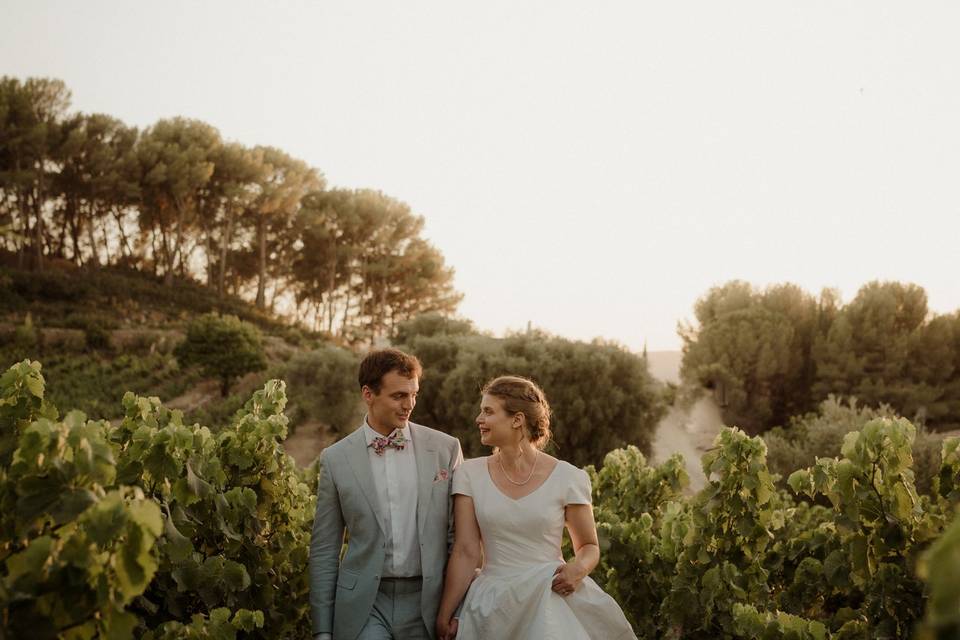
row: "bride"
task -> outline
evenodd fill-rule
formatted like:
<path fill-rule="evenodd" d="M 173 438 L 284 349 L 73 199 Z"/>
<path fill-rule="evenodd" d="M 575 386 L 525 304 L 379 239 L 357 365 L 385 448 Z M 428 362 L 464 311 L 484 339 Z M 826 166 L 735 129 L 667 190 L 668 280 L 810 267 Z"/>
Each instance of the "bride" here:
<path fill-rule="evenodd" d="M 494 379 L 483 388 L 480 412 L 476 420 L 482 444 L 496 448 L 491 456 L 466 460 L 456 471 L 453 478 L 455 541 L 447 566 L 445 583 L 437 620 L 437 633 L 439 640 L 498 640 L 510 638 L 547 638 L 563 640 L 618 640 L 636 637 L 617 603 L 587 576 L 599 562 L 599 548 L 592 510 L 590 479 L 584 471 L 540 451 L 549 438 L 549 406 L 541 389 L 530 380 L 512 375 Z M 560 551 L 564 525 L 568 528 L 575 552 L 575 558 L 565 562 Z M 463 604 L 457 618 L 453 614 L 462 599 Z"/>

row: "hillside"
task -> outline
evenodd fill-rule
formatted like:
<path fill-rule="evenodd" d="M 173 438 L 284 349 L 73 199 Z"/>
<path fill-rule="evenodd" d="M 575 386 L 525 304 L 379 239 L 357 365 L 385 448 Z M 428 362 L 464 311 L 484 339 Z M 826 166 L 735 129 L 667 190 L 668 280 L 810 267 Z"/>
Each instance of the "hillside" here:
<path fill-rule="evenodd" d="M 232 416 L 268 378 L 281 378 L 287 383 L 290 434 L 284 446 L 301 467 L 313 461 L 324 446 L 357 425 L 359 400 L 355 388 L 357 353 L 332 344 L 326 336 L 298 329 L 236 297 L 221 297 L 192 280 L 179 280 L 170 288 L 159 279 L 131 270 L 111 267 L 90 271 L 62 265 L 37 273 L 6 267 L 0 268 L 0 353 L 5 366 L 26 358 L 40 361 L 48 384 L 47 396 L 55 406 L 79 409 L 89 417 L 117 420 L 123 416 L 122 397 L 126 391 L 159 398 L 167 407 L 183 411 L 185 421 L 199 423 L 216 429 L 228 424 Z M 175 347 L 184 340 L 186 327 L 193 318 L 211 311 L 235 315 L 260 329 L 267 362 L 266 369 L 240 378 L 226 398 L 221 396 L 216 382 L 191 369 L 183 369 L 174 354 Z M 528 357 L 551 344 L 563 354 L 591 355 L 591 363 L 620 358 L 642 365 L 636 356 L 546 337 L 528 336 L 537 346 Z M 639 377 L 639 387 L 628 394 L 643 412 L 657 413 L 658 393 Z M 651 364 L 655 375 L 669 381 L 676 378 L 677 353 L 652 353 Z M 474 334 L 464 340 L 464 349 L 499 350 L 499 340 Z M 442 378 L 443 365 L 428 346 L 407 346 L 423 356 L 428 369 Z M 434 422 L 440 429 L 470 429 L 472 418 L 457 414 Z M 425 394 L 420 419 L 432 419 Z M 533 362 L 529 376 L 550 368 Z M 472 374 L 480 378 L 491 374 L 478 370 Z M 477 340 L 489 340 L 485 347 L 474 344 Z M 511 367 L 524 365 L 514 357 Z M 462 330 L 473 331 L 465 321 Z"/>
<path fill-rule="evenodd" d="M 27 357 L 41 362 L 48 385 L 47 395 L 56 406 L 76 408 L 95 418 L 117 419 L 122 416 L 121 398 L 127 390 L 146 396 L 157 396 L 170 407 L 183 410 L 187 420 L 196 419 L 215 425 L 224 423 L 267 378 L 283 375 L 286 362 L 324 342 L 319 336 L 299 330 L 233 296 L 217 297 L 204 287 L 190 280 L 179 280 L 171 287 L 136 271 L 110 267 L 94 271 L 59 266 L 38 274 L 6 266 L 0 269 L 0 357 L 5 367 Z M 266 370 L 242 378 L 227 398 L 221 398 L 216 385 L 193 371 L 181 369 L 171 352 L 184 336 L 184 329 L 190 318 L 211 311 L 235 315 L 260 329 L 268 366 Z M 307 421 L 308 417 L 297 414 L 294 423 Z"/>

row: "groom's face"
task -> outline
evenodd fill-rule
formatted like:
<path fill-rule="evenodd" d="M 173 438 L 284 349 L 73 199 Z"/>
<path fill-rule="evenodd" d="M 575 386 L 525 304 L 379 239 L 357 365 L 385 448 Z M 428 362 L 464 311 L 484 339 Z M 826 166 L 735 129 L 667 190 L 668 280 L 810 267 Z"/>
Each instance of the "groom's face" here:
<path fill-rule="evenodd" d="M 366 386 L 362 390 L 362 394 L 367 407 L 369 425 L 385 436 L 395 429 L 405 427 L 416 404 L 416 399 L 419 388 L 419 383 L 416 377 L 409 378 L 396 371 L 391 371 L 383 376 L 379 393 Z"/>

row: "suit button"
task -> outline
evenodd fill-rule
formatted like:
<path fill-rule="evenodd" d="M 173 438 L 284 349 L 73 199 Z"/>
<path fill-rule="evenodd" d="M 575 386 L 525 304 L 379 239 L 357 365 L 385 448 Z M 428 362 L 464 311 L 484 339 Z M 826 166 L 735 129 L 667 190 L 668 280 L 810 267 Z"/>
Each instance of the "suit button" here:
<path fill-rule="evenodd" d="M 375 579 L 379 579 L 380 578 L 379 574 L 375 574 L 374 577 Z"/>

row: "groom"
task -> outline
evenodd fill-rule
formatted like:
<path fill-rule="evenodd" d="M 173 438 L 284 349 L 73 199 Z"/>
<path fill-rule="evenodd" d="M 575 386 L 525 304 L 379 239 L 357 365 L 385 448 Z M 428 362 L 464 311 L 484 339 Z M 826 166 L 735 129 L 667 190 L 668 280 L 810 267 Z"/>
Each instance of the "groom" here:
<path fill-rule="evenodd" d="M 417 358 L 393 348 L 371 351 L 360 364 L 359 383 L 368 414 L 359 429 L 322 452 L 317 504 L 310 549 L 310 603 L 315 640 L 400 640 L 433 638 L 453 523 L 450 484 L 453 472 L 463 460 L 458 439 L 408 421 L 416 402 L 422 368 Z M 341 560 L 344 531 L 348 534 L 347 549 Z"/>

